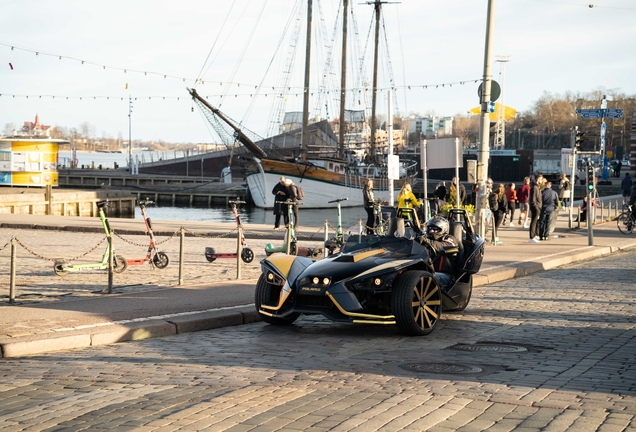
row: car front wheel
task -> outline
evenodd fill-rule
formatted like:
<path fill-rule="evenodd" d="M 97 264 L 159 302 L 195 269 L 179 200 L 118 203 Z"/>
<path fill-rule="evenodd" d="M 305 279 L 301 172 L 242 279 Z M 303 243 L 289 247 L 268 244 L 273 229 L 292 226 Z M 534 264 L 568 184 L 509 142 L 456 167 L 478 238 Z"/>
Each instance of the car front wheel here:
<path fill-rule="evenodd" d="M 265 275 L 261 274 L 256 285 L 255 296 L 255 304 L 256 310 L 263 321 L 269 324 L 276 325 L 290 325 L 299 317 L 300 313 L 294 313 L 289 315 L 284 318 L 268 316 L 268 315 L 261 313 L 261 304 L 273 305 L 278 297 L 270 284 L 268 284 L 265 278 Z"/>
<path fill-rule="evenodd" d="M 407 271 L 395 282 L 392 298 L 392 309 L 399 329 L 405 334 L 415 336 L 425 335 L 433 331 L 441 317 L 442 307 L 442 296 L 441 291 L 432 274 L 424 271 Z"/>

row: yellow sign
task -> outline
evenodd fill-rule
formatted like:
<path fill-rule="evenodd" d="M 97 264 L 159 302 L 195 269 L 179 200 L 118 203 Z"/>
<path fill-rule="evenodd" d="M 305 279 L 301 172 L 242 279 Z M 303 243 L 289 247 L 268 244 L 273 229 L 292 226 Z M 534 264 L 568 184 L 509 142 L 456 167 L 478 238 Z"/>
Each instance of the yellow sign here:
<path fill-rule="evenodd" d="M 515 109 L 495 102 L 495 112 L 490 114 L 491 116 L 498 117 L 500 110 L 504 108 L 504 119 L 507 120 L 513 119 L 516 115 L 516 111 Z M 475 115 L 481 115 L 481 107 L 477 106 L 469 111 L 470 114 Z"/>

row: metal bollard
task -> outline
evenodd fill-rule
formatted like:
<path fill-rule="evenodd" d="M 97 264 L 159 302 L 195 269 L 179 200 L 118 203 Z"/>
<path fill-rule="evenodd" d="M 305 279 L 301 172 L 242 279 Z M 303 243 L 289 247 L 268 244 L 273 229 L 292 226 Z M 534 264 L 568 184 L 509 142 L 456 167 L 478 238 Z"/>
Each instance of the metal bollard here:
<path fill-rule="evenodd" d="M 240 279 L 241 277 L 241 264 L 242 244 L 241 240 L 242 236 L 242 228 L 239 223 L 239 225 L 237 228 L 237 272 L 236 279 Z"/>
<path fill-rule="evenodd" d="M 11 258 L 10 281 L 9 303 L 15 303 L 15 279 L 16 271 L 17 241 L 15 237 L 12 237 L 11 242 Z"/>
<path fill-rule="evenodd" d="M 178 285 L 182 285 L 183 283 L 183 271 L 184 249 L 185 228 L 181 226 L 180 230 L 180 245 L 179 258 Z"/>
<path fill-rule="evenodd" d="M 325 220 L 324 228 L 325 232 L 324 238 L 325 246 L 323 249 L 323 258 L 326 258 L 328 255 L 328 251 L 326 245 L 326 244 L 328 240 L 328 230 L 329 224 L 328 220 Z"/>
<path fill-rule="evenodd" d="M 107 240 L 109 249 L 109 253 L 108 276 L 108 285 L 107 292 L 108 294 L 112 294 L 113 281 L 113 258 L 112 236 L 110 233 L 107 237 Z"/>

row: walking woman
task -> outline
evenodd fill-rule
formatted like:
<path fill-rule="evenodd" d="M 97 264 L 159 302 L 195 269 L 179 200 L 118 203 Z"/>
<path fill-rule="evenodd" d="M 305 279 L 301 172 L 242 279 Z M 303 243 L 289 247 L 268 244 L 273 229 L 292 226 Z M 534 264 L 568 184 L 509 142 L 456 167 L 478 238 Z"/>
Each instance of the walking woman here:
<path fill-rule="evenodd" d="M 367 234 L 374 234 L 375 217 L 374 210 L 375 201 L 373 189 L 373 179 L 368 179 L 363 190 L 363 198 L 365 211 L 367 212 L 367 220 L 366 224 L 367 230 Z"/>
<path fill-rule="evenodd" d="M 508 206 L 507 207 L 506 215 L 504 216 L 504 220 L 503 224 L 505 225 L 505 220 L 509 215 L 509 222 L 510 220 L 509 226 L 514 228 L 514 217 L 516 208 L 516 204 L 518 201 L 516 190 L 515 191 L 516 186 L 514 183 L 510 183 L 505 191 L 505 194 Z"/>

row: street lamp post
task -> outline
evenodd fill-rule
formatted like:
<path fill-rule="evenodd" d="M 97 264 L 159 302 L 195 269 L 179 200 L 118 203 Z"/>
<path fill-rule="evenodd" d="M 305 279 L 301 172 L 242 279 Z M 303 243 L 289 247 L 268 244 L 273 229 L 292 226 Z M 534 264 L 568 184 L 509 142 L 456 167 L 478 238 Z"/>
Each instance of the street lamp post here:
<path fill-rule="evenodd" d="M 132 104 L 132 100 L 130 94 L 129 97 L 129 115 L 128 113 L 129 119 L 129 150 L 128 148 L 129 155 L 129 159 L 128 163 L 129 171 L 130 174 L 133 174 L 132 163 L 132 145 L 131 130 L 131 126 Z"/>
<path fill-rule="evenodd" d="M 477 230 L 483 238 L 485 234 L 484 211 L 488 207 L 487 200 L 486 180 L 488 176 L 489 138 L 490 116 L 488 108 L 491 96 L 492 68 L 492 38 L 494 31 L 494 16 L 496 0 L 488 0 L 487 24 L 486 29 L 484 61 L 483 78 L 480 103 L 481 107 L 480 128 L 480 140 L 478 152 L 477 173 L 477 181 L 479 194 L 476 203 L 476 218 Z"/>

